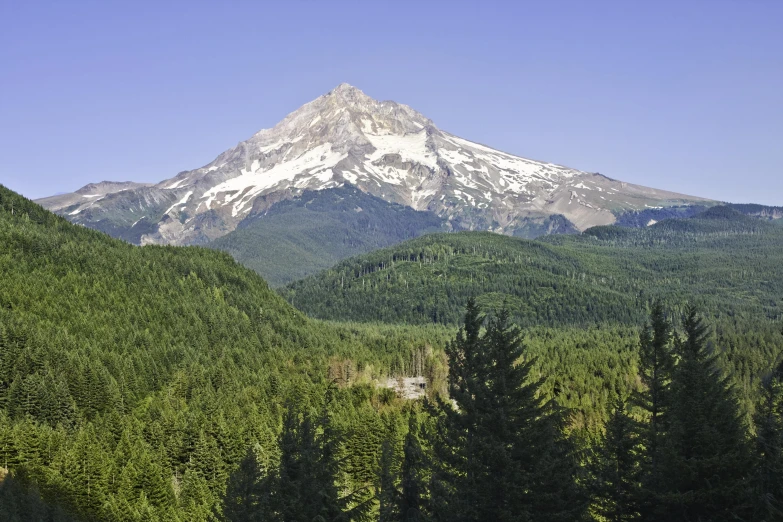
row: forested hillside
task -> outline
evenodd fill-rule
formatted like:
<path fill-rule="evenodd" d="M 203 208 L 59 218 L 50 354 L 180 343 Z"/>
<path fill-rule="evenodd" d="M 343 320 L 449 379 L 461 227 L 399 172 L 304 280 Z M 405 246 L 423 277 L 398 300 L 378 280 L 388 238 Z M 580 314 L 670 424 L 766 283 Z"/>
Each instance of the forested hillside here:
<path fill-rule="evenodd" d="M 136 247 L 74 225 L 0 186 L 0 467 L 31 479 L 46 500 L 82 517 L 105 520 L 203 520 L 218 505 L 228 476 L 249 447 L 256 446 L 267 460 L 275 458 L 274 442 L 287 400 L 307 409 L 319 403 L 330 377 L 341 382 L 335 416 L 344 430 L 371 417 L 367 430 L 384 430 L 379 411 L 392 407 L 394 396 L 359 383 L 413 366 L 413 359 L 436 347 L 443 334 L 435 330 L 335 326 L 309 320 L 282 300 L 260 277 L 236 263 L 228 254 L 198 248 Z M 369 444 L 356 464 L 363 469 L 374 466 L 374 447 Z"/>
<path fill-rule="evenodd" d="M 713 207 L 692 218 L 665 220 L 647 228 L 596 227 L 581 235 L 554 235 L 531 241 L 478 231 L 430 235 L 344 261 L 332 268 L 293 284 L 280 291 L 290 303 L 314 317 L 412 324 L 458 325 L 465 301 L 474 296 L 482 308 L 495 311 L 506 305 L 513 321 L 525 328 L 526 341 L 547 380 L 546 391 L 560 390 L 559 403 L 576 411 L 576 425 L 594 426 L 603 417 L 606 406 L 632 385 L 638 361 L 635 333 L 648 317 L 650 303 L 658 300 L 678 315 L 689 302 L 710 318 L 710 342 L 718 348 L 718 363 L 735 383 L 745 408 L 752 411 L 760 380 L 783 351 L 783 230 L 775 223 L 749 217 L 727 207 Z"/>
<path fill-rule="evenodd" d="M 505 302 L 520 325 L 587 325 L 605 322 L 639 325 L 645 318 L 647 303 L 658 298 L 674 304 L 690 301 L 717 317 L 741 316 L 761 320 L 779 320 L 783 315 L 783 266 L 779 261 L 783 252 L 783 231 L 773 224 L 745 216 L 725 207 L 715 207 L 693 218 L 666 220 L 647 228 L 596 227 L 579 236 L 564 235 L 550 236 L 531 241 L 478 232 L 430 235 L 347 260 L 316 275 L 294 283 L 281 292 L 287 300 L 313 317 L 387 322 L 457 324 L 463 303 L 474 295 L 483 306 L 498 307 Z"/>
<path fill-rule="evenodd" d="M 283 285 L 329 267 L 342 259 L 398 243 L 423 234 L 446 230 L 445 221 L 432 212 L 418 211 L 401 205 L 390 203 L 350 186 L 345 186 L 321 191 L 306 191 L 299 197 L 273 204 L 270 208 L 254 213 L 239 224 L 236 230 L 205 245 L 211 248 L 227 251 L 239 262 L 257 272 L 273 286 Z"/>

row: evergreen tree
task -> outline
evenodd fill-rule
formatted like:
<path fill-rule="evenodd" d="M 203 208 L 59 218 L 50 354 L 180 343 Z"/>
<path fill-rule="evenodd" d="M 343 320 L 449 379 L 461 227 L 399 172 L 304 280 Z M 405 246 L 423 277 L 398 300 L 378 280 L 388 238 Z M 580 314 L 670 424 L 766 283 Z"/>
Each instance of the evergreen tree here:
<path fill-rule="evenodd" d="M 432 511 L 437 520 L 477 520 L 480 515 L 476 506 L 478 502 L 477 493 L 472 486 L 476 476 L 475 463 L 475 436 L 477 421 L 476 395 L 482 380 L 482 372 L 480 356 L 484 344 L 479 334 L 485 319 L 474 302 L 472 298 L 467 303 L 464 322 L 453 341 L 448 344 L 445 350 L 449 360 L 448 393 L 456 408 L 437 397 L 438 433 L 432 444 L 439 465 L 433 470 L 432 485 Z"/>
<path fill-rule="evenodd" d="M 11 474 L 6 475 L 4 471 L 0 470 L 0 522 L 20 522 L 35 521 L 58 522 L 76 522 L 76 518 L 65 513 L 61 505 L 49 503 L 43 500 L 35 484 L 23 473 Z"/>
<path fill-rule="evenodd" d="M 483 319 L 472 299 L 467 306 L 465 324 L 447 350 L 450 359 L 449 390 L 456 407 L 441 402 L 439 439 L 432 443 L 440 463 L 432 478 L 433 515 L 440 520 L 579 520 L 584 513 L 584 501 L 575 485 L 576 464 L 572 448 L 561 432 L 561 416 L 552 405 L 544 405 L 536 395 L 542 383 L 529 379 L 533 361 L 521 361 L 524 353 L 518 330 L 509 324 L 509 313 L 504 310 L 488 323 L 486 334 L 479 335 Z"/>
<path fill-rule="evenodd" d="M 426 456 L 419 440 L 419 424 L 415 411 L 410 411 L 409 416 L 409 429 L 404 440 L 403 455 L 400 477 L 399 513 L 404 521 L 418 522 L 426 519 L 427 469 L 428 465 Z"/>
<path fill-rule="evenodd" d="M 783 368 L 778 367 L 777 371 L 764 380 L 761 400 L 755 415 L 757 464 L 753 482 L 754 506 L 754 515 L 753 520 L 768 522 L 775 520 L 783 520 Z"/>
<path fill-rule="evenodd" d="M 641 468 L 640 464 L 641 442 L 639 435 L 639 425 L 627 414 L 624 401 L 618 400 L 612 414 L 607 423 L 604 437 L 597 449 L 592 464 L 594 476 L 593 499 L 593 508 L 602 518 L 610 522 L 632 521 L 640 519 L 640 492 Z"/>
<path fill-rule="evenodd" d="M 652 305 L 649 323 L 645 327 L 640 336 L 640 348 L 639 375 L 645 388 L 643 392 L 634 393 L 633 400 L 647 415 L 647 420 L 642 429 L 643 456 L 642 495 L 642 519 L 656 521 L 659 504 L 657 497 L 664 489 L 666 480 L 661 471 L 661 441 L 666 432 L 666 415 L 670 402 L 670 385 L 675 362 L 672 344 L 672 326 L 666 317 L 662 304 L 658 301 Z"/>
<path fill-rule="evenodd" d="M 315 520 L 326 522 L 349 520 L 367 520 L 372 503 L 363 498 L 363 491 L 353 491 L 343 495 L 339 486 L 341 466 L 340 448 L 343 438 L 334 425 L 329 410 L 333 391 L 330 387 L 320 414 L 316 416 L 300 413 L 290 406 L 285 416 L 280 441 L 281 458 L 278 470 L 264 485 L 270 489 L 270 498 L 262 514 L 268 520 L 309 522 Z"/>
<path fill-rule="evenodd" d="M 243 522 L 257 520 L 260 515 L 262 496 L 260 488 L 261 471 L 255 451 L 250 447 L 238 468 L 230 475 L 223 503 L 222 513 L 225 520 L 231 522 Z"/>
<path fill-rule="evenodd" d="M 379 504 L 379 515 L 378 522 L 399 522 L 401 519 L 399 508 L 400 498 L 400 493 L 396 486 L 399 479 L 399 474 L 393 443 L 387 439 L 382 443 L 381 457 L 379 462 L 378 477 L 377 496 Z"/>
<path fill-rule="evenodd" d="M 672 377 L 671 406 L 667 413 L 669 429 L 662 441 L 662 474 L 666 479 L 664 492 L 659 498 L 664 510 L 664 519 L 676 521 L 725 521 L 743 519 L 749 515 L 749 481 L 753 464 L 745 426 L 732 390 L 715 366 L 715 356 L 707 346 L 707 328 L 693 307 L 689 307 L 683 323 L 684 339 L 676 343 L 679 360 Z"/>

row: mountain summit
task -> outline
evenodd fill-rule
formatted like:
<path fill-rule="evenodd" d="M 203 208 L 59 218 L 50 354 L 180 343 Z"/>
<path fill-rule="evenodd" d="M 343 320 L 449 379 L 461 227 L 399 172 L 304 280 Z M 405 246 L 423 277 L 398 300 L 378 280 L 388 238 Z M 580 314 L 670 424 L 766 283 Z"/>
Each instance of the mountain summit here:
<path fill-rule="evenodd" d="M 387 201 L 434 212 L 449 222 L 454 229 L 481 229 L 510 234 L 532 223 L 552 222 L 553 216 L 568 228 L 582 230 L 590 226 L 614 223 L 617 215 L 633 210 L 694 203 L 702 199 L 611 180 L 604 176 L 516 156 L 455 136 L 438 128 L 432 121 L 406 105 L 390 101 L 377 101 L 351 85 L 343 84 L 299 108 L 272 128 L 261 130 L 203 167 L 183 173 L 154 185 L 100 183 L 101 190 L 83 190 L 38 201 L 74 222 L 100 229 L 139 244 L 195 244 L 207 242 L 234 230 L 243 219 L 262 213 L 274 203 L 300 195 L 305 190 L 321 190 L 349 184 Z"/>

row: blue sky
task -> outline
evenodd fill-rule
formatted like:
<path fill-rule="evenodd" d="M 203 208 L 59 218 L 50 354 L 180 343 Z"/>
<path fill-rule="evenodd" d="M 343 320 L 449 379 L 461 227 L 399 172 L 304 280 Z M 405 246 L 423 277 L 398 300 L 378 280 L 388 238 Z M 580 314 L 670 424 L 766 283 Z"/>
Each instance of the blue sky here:
<path fill-rule="evenodd" d="M 783 204 L 783 0 L 581 1 L 514 2 L 480 1 L 355 1 L 154 2 L 50 1 L 0 1 L 0 183 L 33 198 L 74 190 L 89 182 L 104 180 L 158 181 L 203 165 L 260 129 L 272 126 L 292 110 L 346 81 L 373 97 L 406 103 L 427 116 L 444 130 L 522 156 L 554 162 L 635 183 L 723 200 Z"/>

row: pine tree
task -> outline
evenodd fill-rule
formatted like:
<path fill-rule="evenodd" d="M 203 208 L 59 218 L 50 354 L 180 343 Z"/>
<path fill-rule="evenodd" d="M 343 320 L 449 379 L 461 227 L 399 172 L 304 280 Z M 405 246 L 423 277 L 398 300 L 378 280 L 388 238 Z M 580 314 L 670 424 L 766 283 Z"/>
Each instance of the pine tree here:
<path fill-rule="evenodd" d="M 753 463 L 746 430 L 733 392 L 716 367 L 715 356 L 707 346 L 707 328 L 693 307 L 689 307 L 683 323 L 684 339 L 676 343 L 679 360 L 672 377 L 671 406 L 667 414 L 669 430 L 662 439 L 662 474 L 666 479 L 664 492 L 659 496 L 666 520 L 699 521 L 725 521 L 742 519 L 749 514 L 749 480 Z"/>
<path fill-rule="evenodd" d="M 641 468 L 640 464 L 641 442 L 639 435 L 640 426 L 627 414 L 624 401 L 618 400 L 607 424 L 604 437 L 596 452 L 592 465 L 594 474 L 593 501 L 594 510 L 604 519 L 610 522 L 632 521 L 640 519 L 640 492 Z"/>
<path fill-rule="evenodd" d="M 378 478 L 377 497 L 379 504 L 379 515 L 378 522 L 398 522 L 401 520 L 399 511 L 400 493 L 396 485 L 399 480 L 399 473 L 393 443 L 387 439 L 382 443 L 381 456 L 379 461 Z"/>
<path fill-rule="evenodd" d="M 757 409 L 755 417 L 756 431 L 756 468 L 753 479 L 754 513 L 753 520 L 768 522 L 775 520 L 783 520 L 783 367 L 779 367 L 774 373 L 766 378 L 763 383 L 761 400 Z"/>
<path fill-rule="evenodd" d="M 409 429 L 404 440 L 403 459 L 400 474 L 400 485 L 399 506 L 398 511 L 403 520 L 413 522 L 423 521 L 426 517 L 426 497 L 427 493 L 426 478 L 428 465 L 426 456 L 419 440 L 419 425 L 416 413 L 412 411 L 409 415 Z"/>
<path fill-rule="evenodd" d="M 188 467 L 184 473 L 179 500 L 180 507 L 187 513 L 187 519 L 192 520 L 206 520 L 211 510 L 214 500 L 206 480 L 203 476 Z"/>
<path fill-rule="evenodd" d="M 432 444 L 439 465 L 433 470 L 431 508 L 436 520 L 476 520 L 479 515 L 476 505 L 478 501 L 473 483 L 476 475 L 474 457 L 478 454 L 475 450 L 475 437 L 477 418 L 475 399 L 480 384 L 482 371 L 480 358 L 484 343 L 479 334 L 485 319 L 472 299 L 467 302 L 464 323 L 453 341 L 447 344 L 445 351 L 449 359 L 448 389 L 451 400 L 456 404 L 456 408 L 436 397 L 437 410 L 433 412 L 438 418 L 437 439 Z"/>
<path fill-rule="evenodd" d="M 256 520 L 260 515 L 262 492 L 260 488 L 261 471 L 255 451 L 251 446 L 237 468 L 230 476 L 222 508 L 224 519 L 231 522 L 242 522 Z"/>
<path fill-rule="evenodd" d="M 660 507 L 658 496 L 664 489 L 666 480 L 661 471 L 661 441 L 667 430 L 666 417 L 670 402 L 670 385 L 675 362 L 672 341 L 672 326 L 667 318 L 661 303 L 657 302 L 652 305 L 650 320 L 640 335 L 640 363 L 639 374 L 645 390 L 633 394 L 633 402 L 647 413 L 647 419 L 642 428 L 641 433 L 643 447 L 642 458 L 643 471 L 642 476 L 641 506 L 642 520 L 658 521 L 658 511 Z"/>
<path fill-rule="evenodd" d="M 321 520 L 325 522 L 348 520 L 367 521 L 371 505 L 370 501 L 364 498 L 363 491 L 352 491 L 343 495 L 339 483 L 341 468 L 344 459 L 339 455 L 343 437 L 334 425 L 329 411 L 333 390 L 330 386 L 323 407 L 318 415 L 300 414 L 294 407 L 289 407 L 284 417 L 283 429 L 279 441 L 281 457 L 277 472 L 263 483 L 269 490 L 269 502 L 264 504 L 263 519 L 286 521 L 304 521 Z"/>
<path fill-rule="evenodd" d="M 518 362 L 524 357 L 519 331 L 509 324 L 509 313 L 504 310 L 488 323 L 486 334 L 480 335 L 483 318 L 471 300 L 466 309 L 465 324 L 447 350 L 450 359 L 449 390 L 457 408 L 440 401 L 439 438 L 432 442 L 439 464 L 433 475 L 432 492 L 432 511 L 437 520 L 579 520 L 584 514 L 585 502 L 575 484 L 576 464 L 572 447 L 562 434 L 562 414 L 551 404 L 542 404 L 538 396 L 541 381 L 530 381 L 533 360 Z"/>

